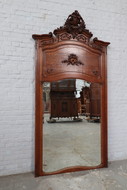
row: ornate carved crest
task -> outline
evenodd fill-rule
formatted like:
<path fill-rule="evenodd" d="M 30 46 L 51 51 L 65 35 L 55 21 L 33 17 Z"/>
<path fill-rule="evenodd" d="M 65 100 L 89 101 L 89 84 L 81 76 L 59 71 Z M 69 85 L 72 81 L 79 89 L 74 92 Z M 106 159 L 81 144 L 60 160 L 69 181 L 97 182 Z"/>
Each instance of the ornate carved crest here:
<path fill-rule="evenodd" d="M 67 60 L 63 60 L 62 63 L 67 63 L 67 65 L 75 65 L 77 66 L 81 65 L 85 65 L 83 63 L 78 60 L 78 56 L 74 54 L 71 54 L 69 55 Z"/>
<path fill-rule="evenodd" d="M 37 35 L 33 35 L 33 37 L 35 40 L 40 39 L 39 46 L 45 47 L 44 46 L 56 43 L 62 41 L 69 41 L 67 40 L 79 41 L 85 44 L 86 44 L 91 47 L 100 51 L 103 51 L 103 46 L 108 46 L 109 44 L 108 42 L 104 42 L 99 40 L 96 38 L 95 38 L 92 40 L 90 40 L 93 34 L 87 29 L 84 21 L 77 10 L 76 10 L 71 14 L 69 15 L 64 25 L 63 26 L 56 29 L 55 29 L 53 33 L 51 31 L 49 34 Z"/>
<path fill-rule="evenodd" d="M 64 27 L 66 28 L 67 32 L 72 34 L 73 38 L 74 38 L 78 35 L 76 34 L 81 34 L 85 28 L 85 24 L 84 21 L 78 12 L 79 11 L 76 11 L 74 12 L 70 15 L 68 17 L 65 23 Z"/>
<path fill-rule="evenodd" d="M 78 34 L 84 34 L 89 38 L 93 37 L 92 36 L 92 33 L 87 30 L 85 24 L 84 20 L 82 18 L 77 10 L 75 11 L 71 14 L 68 17 L 64 25 L 64 26 L 61 27 L 56 29 L 55 31 L 54 29 L 54 34 L 57 36 L 61 34 L 59 33 L 64 33 L 66 32 L 70 34 L 71 34 L 73 39 L 77 37 Z M 70 39 L 70 36 L 69 37 Z"/>

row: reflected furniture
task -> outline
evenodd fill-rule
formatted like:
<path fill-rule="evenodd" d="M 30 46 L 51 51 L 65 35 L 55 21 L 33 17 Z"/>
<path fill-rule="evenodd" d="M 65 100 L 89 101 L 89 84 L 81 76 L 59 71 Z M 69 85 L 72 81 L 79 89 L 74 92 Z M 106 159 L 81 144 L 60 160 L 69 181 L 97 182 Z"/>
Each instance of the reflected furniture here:
<path fill-rule="evenodd" d="M 91 117 L 89 118 L 96 117 L 100 117 L 100 113 L 101 109 L 100 108 L 101 104 L 100 100 L 101 102 L 101 91 L 100 84 L 96 83 L 91 83 L 90 87 L 83 87 L 81 93 L 80 91 L 81 105 L 81 114 L 87 116 Z"/>
<path fill-rule="evenodd" d="M 49 83 L 43 83 L 43 101 L 44 113 L 49 113 L 50 111 L 50 99 L 49 95 L 50 91 L 50 87 Z"/>
<path fill-rule="evenodd" d="M 101 99 L 101 91 L 100 84 L 94 83 L 93 82 L 90 86 L 90 118 L 95 117 L 100 117 L 101 115 L 101 101 L 100 103 Z"/>
<path fill-rule="evenodd" d="M 81 105 L 81 115 L 89 116 L 90 114 L 90 91 L 89 87 L 83 87 L 80 93 Z"/>
<path fill-rule="evenodd" d="M 51 85 L 50 95 L 51 103 L 51 108 L 50 119 L 54 118 L 67 117 L 78 117 L 78 109 L 77 100 L 75 96 L 76 91 L 75 80 L 76 79 L 67 79 L 56 82 L 52 82 Z"/>

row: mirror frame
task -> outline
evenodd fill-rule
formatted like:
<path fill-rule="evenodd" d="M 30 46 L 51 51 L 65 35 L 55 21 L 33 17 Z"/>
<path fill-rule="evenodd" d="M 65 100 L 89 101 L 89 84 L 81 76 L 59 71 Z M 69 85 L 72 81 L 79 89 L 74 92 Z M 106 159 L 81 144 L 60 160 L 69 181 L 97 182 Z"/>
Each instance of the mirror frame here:
<path fill-rule="evenodd" d="M 77 10 L 68 17 L 63 27 L 58 28 L 52 33 L 40 35 L 35 34 L 31 36 L 36 42 L 36 69 L 35 94 L 35 177 L 39 176 L 50 175 L 69 172 L 94 169 L 105 167 L 107 167 L 108 163 L 107 132 L 107 46 L 111 43 L 101 41 L 96 38 L 90 40 L 93 34 L 86 29 L 84 21 Z M 45 172 L 42 170 L 43 158 L 43 116 L 42 92 L 43 94 L 42 83 L 45 82 L 51 82 L 59 80 L 66 79 L 67 78 L 75 78 L 97 83 L 101 83 L 101 164 L 97 166 L 87 167 L 89 166 L 79 166 L 69 167 L 53 172 Z M 80 62 L 81 57 L 74 54 L 70 54 L 70 49 L 67 48 L 72 46 L 72 50 L 77 53 L 81 51 L 82 58 L 83 62 L 86 58 L 87 63 Z M 54 67 L 56 67 L 56 56 L 59 61 L 63 62 L 64 66 L 61 65 L 60 69 L 54 71 Z M 70 55 L 74 55 L 75 61 L 71 62 L 69 58 Z M 57 53 L 54 58 L 54 52 L 51 51 L 55 49 Z M 66 52 L 63 54 L 60 53 L 61 49 Z M 93 66 L 98 64 L 98 70 Z M 68 57 L 64 60 L 64 56 Z M 68 64 L 70 67 L 66 68 Z M 54 64 L 50 63 L 54 61 Z M 72 68 L 69 71 L 68 68 Z M 77 69 L 73 69 L 76 67 Z"/>

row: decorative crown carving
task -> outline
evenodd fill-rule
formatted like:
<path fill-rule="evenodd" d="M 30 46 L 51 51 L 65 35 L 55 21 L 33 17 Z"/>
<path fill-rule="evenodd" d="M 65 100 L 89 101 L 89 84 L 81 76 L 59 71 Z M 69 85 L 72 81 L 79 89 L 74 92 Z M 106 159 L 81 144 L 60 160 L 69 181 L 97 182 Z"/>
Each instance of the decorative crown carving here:
<path fill-rule="evenodd" d="M 88 35 L 86 36 L 90 38 L 92 37 L 92 33 L 90 32 L 88 32 L 90 31 L 86 29 L 86 26 L 84 21 L 77 10 L 76 10 L 71 14 L 69 15 L 64 25 L 64 26 L 61 27 L 56 29 L 55 31 L 54 29 L 54 33 L 56 36 L 60 34 L 61 33 L 66 32 L 72 35 L 73 38 L 75 38 L 79 35 L 77 34 L 81 34 L 85 33 Z"/>
<path fill-rule="evenodd" d="M 87 29 L 84 21 L 77 10 L 76 10 L 71 14 L 69 15 L 64 25 L 56 29 L 55 29 L 53 33 L 51 32 L 48 34 L 36 35 L 35 33 L 33 36 L 34 39 L 37 40 L 39 39 L 39 46 L 43 46 L 56 43 L 62 41 L 70 40 L 79 41 L 85 44 L 86 44 L 91 47 L 100 51 L 102 51 L 102 50 L 104 46 L 108 46 L 110 44 L 109 42 L 105 42 L 101 41 L 96 38 L 95 38 L 92 40 L 90 40 L 93 34 Z"/>
<path fill-rule="evenodd" d="M 84 21 L 78 12 L 79 11 L 76 11 L 74 12 L 70 15 L 68 17 L 64 25 L 65 29 L 66 27 L 67 32 L 72 34 L 73 38 L 75 38 L 77 34 L 81 34 L 85 28 L 85 23 Z"/>

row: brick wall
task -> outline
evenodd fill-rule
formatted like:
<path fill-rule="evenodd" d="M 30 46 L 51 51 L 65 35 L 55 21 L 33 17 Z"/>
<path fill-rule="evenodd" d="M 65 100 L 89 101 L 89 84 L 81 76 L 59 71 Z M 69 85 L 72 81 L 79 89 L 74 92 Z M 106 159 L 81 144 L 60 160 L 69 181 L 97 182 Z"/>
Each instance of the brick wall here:
<path fill-rule="evenodd" d="M 127 31 L 127 27 L 126 23 L 127 17 L 127 0 L 83 0 L 66 0 L 62 1 L 56 0 L 18 0 L 1 0 L 0 3 L 0 175 L 5 175 L 26 172 L 34 170 L 34 82 L 35 78 L 34 73 L 35 68 L 34 55 L 34 41 L 31 36 L 35 33 L 39 34 L 48 33 L 58 27 L 63 25 L 68 15 L 77 9 L 85 21 L 87 28 L 97 37 L 102 40 L 112 42 L 108 49 L 108 112 L 109 117 L 108 121 L 109 135 L 109 160 L 118 160 L 127 158 L 127 115 L 127 65 L 126 61 L 127 53 L 127 45 L 126 41 Z"/>

